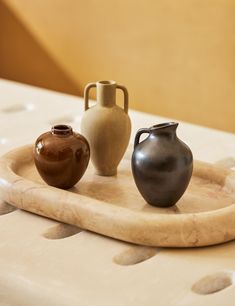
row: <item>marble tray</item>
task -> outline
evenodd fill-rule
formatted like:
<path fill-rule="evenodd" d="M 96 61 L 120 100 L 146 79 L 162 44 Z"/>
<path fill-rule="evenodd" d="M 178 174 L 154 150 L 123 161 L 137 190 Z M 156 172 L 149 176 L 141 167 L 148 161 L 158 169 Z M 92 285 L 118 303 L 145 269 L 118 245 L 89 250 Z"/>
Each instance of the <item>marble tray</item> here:
<path fill-rule="evenodd" d="M 127 152 L 120 166 L 117 177 L 103 177 L 93 174 L 93 169 L 91 165 L 82 179 L 76 186 L 67 191 L 62 190 L 46 185 L 39 176 L 34 165 L 31 145 L 13 150 L 0 158 L 0 186 L 1 196 L 3 200 L 19 208 L 33 213 L 80 227 L 107 236 L 125 241 L 148 246 L 181 247 L 193 247 L 217 244 L 235 239 L 235 172 L 231 170 L 205 163 L 195 161 L 193 176 L 188 189 L 184 195 L 175 206 L 167 209 L 157 208 L 147 205 L 138 192 L 132 177 L 130 167 L 130 159 L 131 151 Z"/>

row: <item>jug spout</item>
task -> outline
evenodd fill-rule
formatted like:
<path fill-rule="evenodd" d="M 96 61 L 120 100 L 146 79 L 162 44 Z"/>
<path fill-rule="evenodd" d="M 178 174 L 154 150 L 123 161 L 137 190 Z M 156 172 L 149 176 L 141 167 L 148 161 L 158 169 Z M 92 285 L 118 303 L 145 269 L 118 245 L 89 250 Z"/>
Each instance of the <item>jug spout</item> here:
<path fill-rule="evenodd" d="M 97 103 L 102 106 L 107 107 L 113 107 L 116 103 L 116 89 L 117 85 L 115 81 L 109 80 L 107 81 L 99 81 L 96 83 L 97 91 Z"/>
<path fill-rule="evenodd" d="M 176 130 L 178 126 L 178 123 L 176 122 L 168 122 L 166 123 L 158 124 L 153 126 L 149 129 L 150 131 L 150 135 L 158 135 L 156 136 L 164 135 L 173 138 L 176 136 Z"/>

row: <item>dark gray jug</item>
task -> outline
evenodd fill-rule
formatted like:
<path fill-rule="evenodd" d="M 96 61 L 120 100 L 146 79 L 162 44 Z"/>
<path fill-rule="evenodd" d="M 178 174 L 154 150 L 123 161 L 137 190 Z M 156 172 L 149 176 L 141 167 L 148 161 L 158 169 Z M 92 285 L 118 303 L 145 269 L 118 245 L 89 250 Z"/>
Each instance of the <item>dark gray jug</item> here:
<path fill-rule="evenodd" d="M 153 127 L 140 129 L 135 136 L 134 151 L 132 157 L 132 171 L 137 188 L 145 200 L 151 205 L 161 207 L 166 207 L 173 206 L 178 201 L 185 191 L 192 175 L 193 165 L 193 157 L 190 148 L 177 137 L 176 132 L 178 123 L 170 122 L 151 126 Z M 139 143 L 140 137 L 142 133 L 148 133 L 149 135 L 146 139 Z"/>

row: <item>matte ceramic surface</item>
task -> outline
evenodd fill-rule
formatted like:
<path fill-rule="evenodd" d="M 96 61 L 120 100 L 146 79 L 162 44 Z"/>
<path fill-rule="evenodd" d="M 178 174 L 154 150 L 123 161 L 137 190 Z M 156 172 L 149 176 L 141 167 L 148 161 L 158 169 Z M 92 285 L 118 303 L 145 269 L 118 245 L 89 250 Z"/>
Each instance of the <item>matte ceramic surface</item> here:
<path fill-rule="evenodd" d="M 36 141 L 34 149 L 34 159 L 37 170 L 45 182 L 50 185 L 56 187 L 66 189 L 70 188 L 80 180 L 87 168 L 90 156 L 90 151 L 88 141 L 81 135 L 74 132 L 70 126 L 64 125 L 57 125 L 52 127 L 51 131 L 40 135 Z"/>
<path fill-rule="evenodd" d="M 43 184 L 34 166 L 31 146 L 16 149 L 0 159 L 0 191 L 3 199 L 19 208 L 86 229 L 108 236 L 129 242 L 148 246 L 193 247 L 216 244 L 235 239 L 235 207 L 234 203 L 235 193 L 235 175 L 233 171 L 217 167 L 204 163 L 196 162 L 192 181 L 187 191 L 175 207 L 164 209 L 151 206 L 145 203 L 135 186 L 130 169 L 130 160 L 128 156 L 121 163 L 118 177 L 105 177 L 94 175 L 92 166 L 88 169 L 80 183 L 69 191 L 60 190 Z"/>
<path fill-rule="evenodd" d="M 178 139 L 176 135 L 176 130 L 178 123 L 171 122 L 152 126 L 151 128 L 141 129 L 137 132 L 135 139 L 134 150 L 132 158 L 132 172 L 138 189 L 145 200 L 151 205 L 161 207 L 167 207 L 175 205 L 185 191 L 189 183 L 192 174 L 193 166 L 193 158 L 192 153 L 188 146 Z M 145 140 L 139 143 L 140 136 L 144 133 L 150 134 Z"/>
<path fill-rule="evenodd" d="M 82 133 L 88 140 L 91 150 L 91 159 L 95 168 L 95 172 L 100 175 L 109 176 L 115 175 L 117 172 L 117 168 L 125 152 L 130 139 L 131 125 L 130 119 L 128 115 L 128 94 L 127 90 L 124 86 L 116 84 L 114 81 L 101 81 L 96 83 L 91 83 L 87 85 L 84 92 L 85 106 L 85 112 L 81 124 L 81 129 Z M 92 87 L 97 87 L 97 104 L 94 106 L 89 108 L 89 92 Z M 124 110 L 116 105 L 116 89 L 121 89 L 124 94 Z"/>

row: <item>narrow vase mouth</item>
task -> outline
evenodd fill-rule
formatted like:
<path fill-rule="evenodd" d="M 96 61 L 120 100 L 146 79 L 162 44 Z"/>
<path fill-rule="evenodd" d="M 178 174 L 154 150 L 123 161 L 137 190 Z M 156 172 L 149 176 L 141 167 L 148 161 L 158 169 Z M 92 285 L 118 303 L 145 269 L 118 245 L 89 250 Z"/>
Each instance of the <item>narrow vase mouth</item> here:
<path fill-rule="evenodd" d="M 68 125 L 58 124 L 60 125 L 56 125 L 51 128 L 51 130 L 52 134 L 59 135 L 71 135 L 73 132 L 72 127 Z"/>
<path fill-rule="evenodd" d="M 175 127 L 175 129 L 178 127 L 179 123 L 175 122 L 165 122 L 167 123 L 163 123 L 155 125 L 151 127 L 150 126 L 150 131 L 152 131 L 156 130 L 161 129 L 161 130 L 169 127 Z"/>
<path fill-rule="evenodd" d="M 117 83 L 115 81 L 111 80 L 100 80 L 102 81 L 99 81 L 96 83 L 103 86 L 114 85 Z"/>

